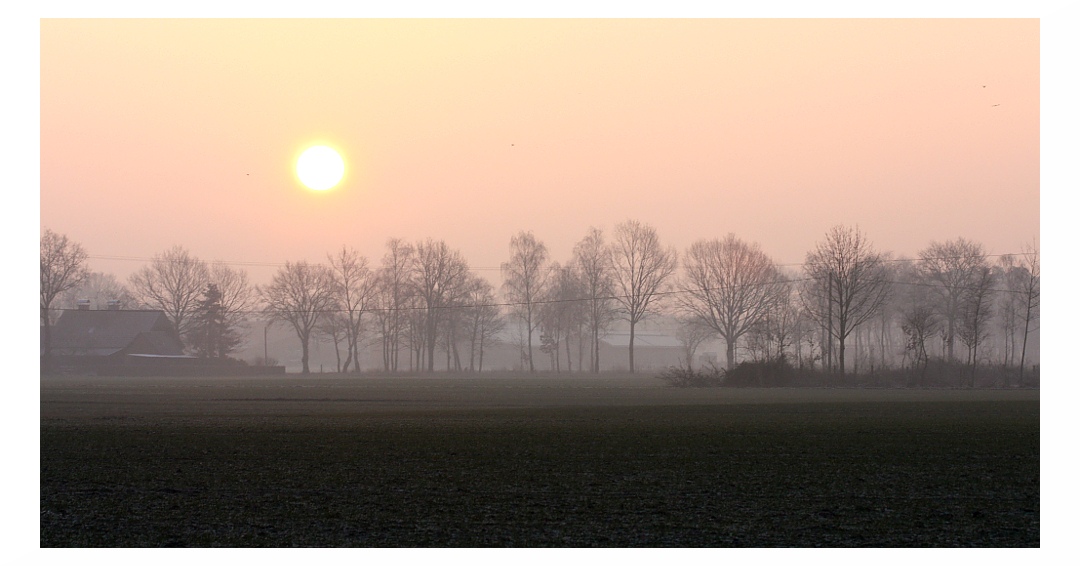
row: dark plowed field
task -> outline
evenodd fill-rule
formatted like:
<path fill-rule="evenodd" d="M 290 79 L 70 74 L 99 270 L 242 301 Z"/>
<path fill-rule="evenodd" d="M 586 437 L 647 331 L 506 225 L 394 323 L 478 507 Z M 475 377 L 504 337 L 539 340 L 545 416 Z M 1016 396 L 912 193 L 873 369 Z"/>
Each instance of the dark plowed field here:
<path fill-rule="evenodd" d="M 504 381 L 442 381 L 440 387 L 475 387 L 479 407 L 445 406 L 435 387 L 410 404 L 387 386 L 364 382 L 364 394 L 295 388 L 307 413 L 266 408 L 287 398 L 279 393 L 230 397 L 234 404 L 207 401 L 224 394 L 179 381 L 134 399 L 129 382 L 67 382 L 42 380 L 41 439 L 41 546 L 678 546 L 1039 546 L 1039 405 L 1037 392 L 942 392 L 938 401 L 930 393 L 823 391 L 702 392 L 707 401 L 679 401 L 648 381 L 592 382 L 594 403 L 538 403 L 535 390 L 515 391 Z M 367 410 L 378 399 L 395 401 Z M 156 398 L 162 415 L 152 414 Z"/>

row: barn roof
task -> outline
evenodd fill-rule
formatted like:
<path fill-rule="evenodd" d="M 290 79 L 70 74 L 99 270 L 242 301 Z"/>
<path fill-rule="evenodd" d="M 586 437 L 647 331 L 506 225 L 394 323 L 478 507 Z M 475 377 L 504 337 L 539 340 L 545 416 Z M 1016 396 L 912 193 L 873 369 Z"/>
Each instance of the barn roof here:
<path fill-rule="evenodd" d="M 180 354 L 182 346 L 177 342 L 172 326 L 163 311 L 157 310 L 65 310 L 51 330 L 51 342 L 54 353 L 61 355 L 83 355 L 108 356 L 128 347 L 137 342 L 139 353 Z"/>

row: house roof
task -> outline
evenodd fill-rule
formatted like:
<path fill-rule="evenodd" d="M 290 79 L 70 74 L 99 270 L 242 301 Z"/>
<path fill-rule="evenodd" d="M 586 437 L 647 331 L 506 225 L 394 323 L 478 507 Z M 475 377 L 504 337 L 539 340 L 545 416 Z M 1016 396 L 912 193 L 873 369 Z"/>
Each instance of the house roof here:
<path fill-rule="evenodd" d="M 152 331 L 140 332 L 135 338 L 124 350 L 128 355 L 150 355 L 174 357 L 183 355 L 183 346 L 171 335 L 165 331 L 156 330 Z"/>
<path fill-rule="evenodd" d="M 51 329 L 51 342 L 54 353 L 61 355 L 83 355 L 108 356 L 137 343 L 139 353 L 180 354 L 182 347 L 176 339 L 172 326 L 163 311 L 157 310 L 65 310 Z"/>

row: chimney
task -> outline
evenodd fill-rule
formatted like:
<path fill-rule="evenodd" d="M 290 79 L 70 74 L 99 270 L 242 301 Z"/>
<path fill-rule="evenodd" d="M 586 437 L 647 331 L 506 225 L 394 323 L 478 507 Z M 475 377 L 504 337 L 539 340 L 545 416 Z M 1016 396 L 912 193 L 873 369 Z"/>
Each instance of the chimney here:
<path fill-rule="evenodd" d="M 76 301 L 77 309 L 81 311 L 90 310 L 90 305 L 91 303 L 89 299 L 80 299 Z"/>
<path fill-rule="evenodd" d="M 108 300 L 107 303 L 107 310 L 120 310 L 121 302 L 120 300 Z"/>

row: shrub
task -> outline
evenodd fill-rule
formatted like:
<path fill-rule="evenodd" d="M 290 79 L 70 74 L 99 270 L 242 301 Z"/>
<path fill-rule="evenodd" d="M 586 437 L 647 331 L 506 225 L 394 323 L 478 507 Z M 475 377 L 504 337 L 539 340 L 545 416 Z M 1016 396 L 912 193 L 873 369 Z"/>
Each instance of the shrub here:
<path fill-rule="evenodd" d="M 657 378 L 662 380 L 674 387 L 695 387 L 699 388 L 706 387 L 716 387 L 722 385 L 724 380 L 723 371 L 713 366 L 707 370 L 695 371 L 689 368 L 675 367 L 671 367 L 658 375 Z"/>
<path fill-rule="evenodd" d="M 778 358 L 764 361 L 752 362 L 742 362 L 732 369 L 726 372 L 725 386 L 740 387 L 773 387 L 794 385 L 796 371 L 783 355 Z"/>

